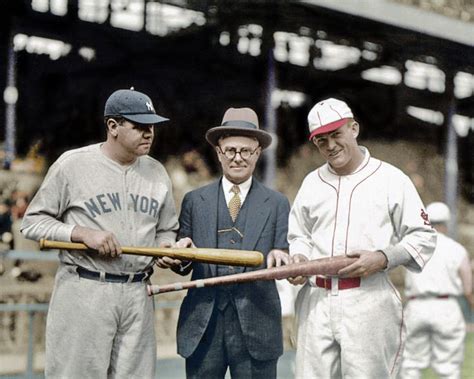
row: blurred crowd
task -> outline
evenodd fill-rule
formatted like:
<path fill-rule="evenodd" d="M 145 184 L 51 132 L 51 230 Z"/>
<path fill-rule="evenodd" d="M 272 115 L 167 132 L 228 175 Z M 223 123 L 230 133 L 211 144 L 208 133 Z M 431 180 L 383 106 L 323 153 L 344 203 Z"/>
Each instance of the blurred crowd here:
<path fill-rule="evenodd" d="M 0 202 L 0 254 L 8 252 L 10 250 L 37 250 L 37 243 L 24 239 L 19 231 L 22 219 L 29 203 L 30 197 L 25 191 L 13 190 L 9 196 L 2 196 Z M 39 271 L 24 266 L 23 261 L 19 259 L 15 259 L 13 266 L 9 271 L 12 277 L 20 281 L 27 281 L 34 282 L 40 279 L 42 275 Z M 0 262 L 0 275 L 5 274 L 5 264 L 2 256 Z"/>
<path fill-rule="evenodd" d="M 29 202 L 29 198 L 28 194 L 22 191 L 15 190 L 7 197 L 2 196 L 0 202 L 0 238 L 3 244 L 7 245 L 11 249 L 15 249 L 15 242 L 14 233 L 26 210 Z"/>

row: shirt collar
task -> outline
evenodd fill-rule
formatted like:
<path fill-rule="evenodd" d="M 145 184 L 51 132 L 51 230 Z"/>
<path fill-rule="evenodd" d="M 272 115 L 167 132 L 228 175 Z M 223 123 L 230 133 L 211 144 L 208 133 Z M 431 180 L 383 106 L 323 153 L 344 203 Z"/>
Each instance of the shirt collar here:
<path fill-rule="evenodd" d="M 242 198 L 245 198 L 249 191 L 252 183 L 252 176 L 244 182 L 238 185 L 240 189 L 240 194 Z M 224 193 L 227 194 L 231 193 L 231 189 L 234 184 L 235 183 L 230 182 L 224 175 L 222 178 L 222 184 Z"/>

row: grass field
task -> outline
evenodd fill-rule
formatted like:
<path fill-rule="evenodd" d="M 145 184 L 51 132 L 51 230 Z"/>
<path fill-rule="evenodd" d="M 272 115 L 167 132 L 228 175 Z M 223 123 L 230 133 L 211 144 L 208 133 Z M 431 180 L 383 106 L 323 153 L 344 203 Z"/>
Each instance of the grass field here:
<path fill-rule="evenodd" d="M 464 362 L 462 370 L 462 379 L 474 379 L 474 332 L 470 332 L 467 336 L 465 343 L 465 351 Z M 431 368 L 424 370 L 422 378 L 425 379 L 437 379 L 438 377 Z"/>

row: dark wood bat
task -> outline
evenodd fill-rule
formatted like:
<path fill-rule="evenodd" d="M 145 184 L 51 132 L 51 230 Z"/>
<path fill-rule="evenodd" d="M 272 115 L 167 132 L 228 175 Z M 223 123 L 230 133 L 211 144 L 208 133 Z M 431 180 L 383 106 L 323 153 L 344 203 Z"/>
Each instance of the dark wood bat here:
<path fill-rule="evenodd" d="M 336 256 L 338 257 L 324 258 L 276 267 L 236 274 L 210 278 L 186 282 L 181 282 L 165 285 L 150 285 L 147 287 L 149 296 L 157 294 L 194 288 L 198 288 L 232 284 L 262 280 L 286 279 L 292 277 L 322 275 L 333 276 L 337 275 L 338 271 L 356 261 L 359 258 L 352 258 L 345 256 Z"/>

